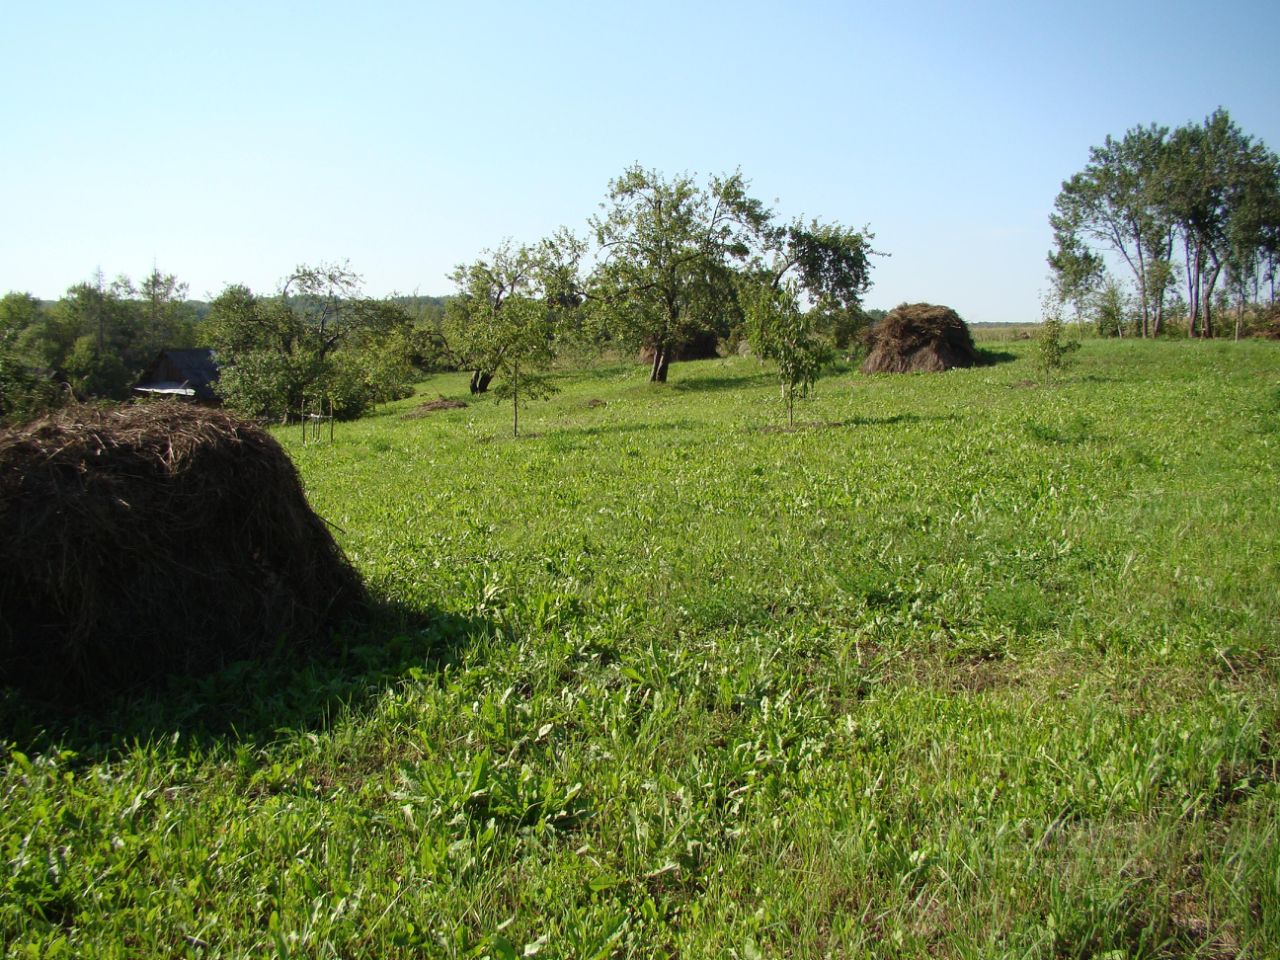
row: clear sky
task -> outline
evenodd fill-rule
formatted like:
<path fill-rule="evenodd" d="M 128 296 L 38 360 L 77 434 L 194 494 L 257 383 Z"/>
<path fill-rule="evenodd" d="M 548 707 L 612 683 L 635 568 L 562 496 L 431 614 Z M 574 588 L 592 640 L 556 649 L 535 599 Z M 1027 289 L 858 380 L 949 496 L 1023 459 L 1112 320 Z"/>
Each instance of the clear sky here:
<path fill-rule="evenodd" d="M 1091 2 L 929 3 L 583 2 L 119 3 L 0 0 L 0 115 L 4 130 L 0 161 L 0 291 L 25 290 L 50 299 L 97 270 L 140 278 L 155 265 L 189 283 L 192 297 L 206 297 L 235 281 L 268 291 L 298 263 L 348 260 L 371 292 L 450 293 L 449 269 L 507 238 L 530 243 L 563 224 L 582 231 L 613 177 L 635 161 L 669 174 L 742 172 L 779 212 L 870 227 L 887 258 L 877 261 L 868 307 L 922 300 L 951 304 L 969 321 L 1035 320 L 1051 235 L 1046 221 L 1061 181 L 1086 164 L 1089 147 L 1138 124 L 1197 122 L 1221 105 L 1243 129 L 1280 151 L 1280 73 L 1274 62 L 1280 3 Z"/>

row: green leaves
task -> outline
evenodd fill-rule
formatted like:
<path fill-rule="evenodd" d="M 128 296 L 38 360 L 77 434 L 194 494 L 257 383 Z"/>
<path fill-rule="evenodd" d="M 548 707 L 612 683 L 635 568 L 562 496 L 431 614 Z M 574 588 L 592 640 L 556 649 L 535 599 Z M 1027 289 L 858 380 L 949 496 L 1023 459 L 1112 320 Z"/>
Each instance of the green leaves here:
<path fill-rule="evenodd" d="M 304 405 L 327 410 L 343 420 L 358 417 L 374 404 L 409 394 L 413 371 L 408 358 L 415 349 L 410 330 L 410 317 L 398 303 L 367 298 L 360 289 L 361 278 L 345 265 L 299 265 L 273 297 L 260 297 L 244 286 L 230 285 L 212 302 L 203 333 L 217 354 L 221 372 L 217 390 L 230 406 L 244 415 L 277 419 L 299 413 Z"/>
<path fill-rule="evenodd" d="M 574 305 L 570 275 L 576 268 L 564 262 L 565 248 L 577 249 L 562 235 L 558 243 L 548 241 L 539 251 L 528 247 L 513 248 L 509 241 L 472 264 L 459 266 L 452 276 L 460 291 L 447 308 L 446 325 L 456 349 L 478 373 L 500 379 L 494 395 L 500 400 L 513 400 L 513 433 L 518 435 L 520 399 L 543 399 L 555 393 L 554 384 L 540 372 L 555 359 L 559 325 Z"/>
<path fill-rule="evenodd" d="M 821 369 L 831 358 L 831 346 L 814 332 L 814 311 L 801 311 L 798 301 L 799 289 L 797 282 L 788 280 L 778 285 L 760 285 L 746 293 L 747 305 L 746 310 L 748 337 L 756 354 L 763 359 L 775 361 L 787 404 L 789 425 L 794 423 L 794 396 L 797 389 L 808 390 L 814 383 Z"/>

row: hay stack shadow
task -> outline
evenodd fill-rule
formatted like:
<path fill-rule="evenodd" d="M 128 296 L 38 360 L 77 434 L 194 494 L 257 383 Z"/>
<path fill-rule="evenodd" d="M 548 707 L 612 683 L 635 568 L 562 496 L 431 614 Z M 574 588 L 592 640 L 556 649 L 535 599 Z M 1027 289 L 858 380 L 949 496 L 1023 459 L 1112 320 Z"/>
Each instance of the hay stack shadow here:
<path fill-rule="evenodd" d="M 482 618 L 435 609 L 411 609 L 375 599 L 341 622 L 330 641 L 320 647 L 281 648 L 266 655 L 234 662 L 203 675 L 174 674 L 75 705 L 50 701 L 15 688 L 0 689 L 0 756 L 6 741 L 31 754 L 70 749 L 82 765 L 127 753 L 137 744 L 182 740 L 183 748 L 266 747 L 290 732 L 323 731 L 346 716 L 360 716 L 375 708 L 386 694 L 407 682 L 431 682 L 429 678 L 449 665 L 460 663 L 474 644 L 503 634 L 499 626 Z"/>
<path fill-rule="evenodd" d="M 297 471 L 279 444 L 263 430 L 218 411 L 167 402 L 105 409 L 74 407 L 0 434 L 0 682 L 56 703 L 77 705 L 136 689 L 168 674 L 201 674 L 279 650 L 323 647 L 334 624 L 366 602 L 365 590 L 324 523 L 308 506 Z"/>

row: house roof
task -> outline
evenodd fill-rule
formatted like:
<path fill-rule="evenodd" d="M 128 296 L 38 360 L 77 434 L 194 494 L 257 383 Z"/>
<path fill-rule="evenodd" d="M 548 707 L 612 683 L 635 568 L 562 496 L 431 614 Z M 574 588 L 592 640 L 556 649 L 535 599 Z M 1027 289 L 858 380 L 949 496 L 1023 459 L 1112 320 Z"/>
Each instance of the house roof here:
<path fill-rule="evenodd" d="M 214 401 L 218 398 L 212 387 L 218 378 L 219 370 L 211 349 L 207 348 L 163 350 L 143 373 L 134 388 L 136 392 L 153 394 L 187 396 L 202 400 Z"/>

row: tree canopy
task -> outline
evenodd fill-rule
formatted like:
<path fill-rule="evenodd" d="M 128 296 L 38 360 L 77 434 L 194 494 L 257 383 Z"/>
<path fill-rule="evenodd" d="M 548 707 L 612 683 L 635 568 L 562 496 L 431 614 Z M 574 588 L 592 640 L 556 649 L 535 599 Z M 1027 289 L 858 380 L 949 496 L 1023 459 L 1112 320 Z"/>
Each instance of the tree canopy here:
<path fill-rule="evenodd" d="M 275 295 L 261 297 L 243 285 L 230 285 L 212 302 L 203 332 L 218 358 L 221 369 L 218 391 L 230 406 L 247 415 L 278 418 L 309 405 L 326 407 L 339 417 L 355 417 L 375 403 L 406 395 L 410 389 L 411 318 L 398 302 L 367 297 L 361 290 L 361 278 L 344 264 L 301 265 L 283 281 Z"/>
<path fill-rule="evenodd" d="M 590 294 L 615 339 L 625 344 L 646 348 L 652 353 L 651 381 L 664 382 L 675 350 L 710 323 L 719 309 L 734 298 L 735 266 L 745 266 L 766 241 L 771 211 L 747 193 L 748 185 L 740 173 L 710 179 L 703 185 L 687 174 L 671 178 L 636 165 L 609 183 L 607 209 L 589 221 L 597 246 L 597 266 L 590 280 Z"/>
<path fill-rule="evenodd" d="M 1213 336 L 1214 293 L 1225 276 L 1239 304 L 1257 293 L 1264 280 L 1274 288 L 1280 232 L 1280 161 L 1273 152 L 1241 130 L 1221 108 L 1198 124 L 1189 124 L 1172 131 L 1161 126 L 1134 127 L 1119 141 L 1108 136 L 1101 147 L 1091 148 L 1089 164 L 1063 184 L 1050 219 L 1056 241 L 1048 259 L 1063 298 L 1081 301 L 1102 287 L 1108 256 L 1126 265 L 1135 282 L 1140 331 L 1144 336 L 1162 333 L 1179 277 L 1184 285 L 1187 331 L 1190 336 Z"/>

